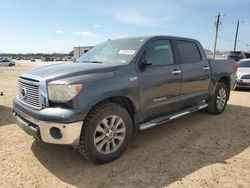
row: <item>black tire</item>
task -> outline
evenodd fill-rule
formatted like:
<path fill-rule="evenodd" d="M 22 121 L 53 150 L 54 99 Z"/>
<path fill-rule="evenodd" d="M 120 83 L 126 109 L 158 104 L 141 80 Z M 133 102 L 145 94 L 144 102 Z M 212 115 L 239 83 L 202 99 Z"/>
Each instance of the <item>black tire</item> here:
<path fill-rule="evenodd" d="M 83 127 L 81 132 L 80 141 L 78 148 L 78 149 L 82 156 L 95 163 L 106 163 L 116 159 L 124 152 L 131 138 L 132 134 L 132 123 L 131 118 L 127 110 L 118 104 L 112 103 L 102 103 L 96 107 L 89 113 L 84 122 Z M 109 117 L 112 116 L 116 116 L 122 119 L 123 121 L 123 125 L 126 131 L 125 130 L 124 136 L 123 134 L 124 139 L 116 149 L 114 152 L 108 154 L 104 154 L 98 151 L 94 142 L 96 138 L 96 132 L 97 128 L 105 118 Z M 103 133 L 104 135 L 107 133 Z M 119 134 L 118 132 L 117 135 Z M 107 137 L 106 135 L 105 138 Z"/>
<path fill-rule="evenodd" d="M 211 113 L 212 114 L 219 114 L 223 113 L 227 104 L 229 94 L 229 90 L 227 86 L 223 83 L 219 82 L 217 85 L 217 86 L 213 95 L 213 96 L 210 97 L 207 101 L 208 106 L 207 108 L 207 112 Z M 222 90 L 226 91 L 225 92 L 225 102 L 223 106 L 223 107 L 219 105 L 218 105 L 217 101 L 217 97 L 219 97 L 220 93 L 218 93 Z"/>

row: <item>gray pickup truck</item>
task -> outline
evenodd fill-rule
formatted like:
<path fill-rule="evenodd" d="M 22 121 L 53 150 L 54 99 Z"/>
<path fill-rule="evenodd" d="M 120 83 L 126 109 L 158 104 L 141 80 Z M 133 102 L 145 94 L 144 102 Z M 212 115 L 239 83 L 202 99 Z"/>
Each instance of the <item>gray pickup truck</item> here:
<path fill-rule="evenodd" d="M 208 60 L 200 43 L 196 40 L 178 37 L 162 36 L 152 36 L 150 37 L 137 37 L 109 40 L 96 46 L 73 63 L 60 64 L 42 67 L 25 73 L 18 78 L 18 93 L 14 99 L 13 114 L 19 126 L 29 134 L 45 143 L 71 145 L 78 149 L 83 156 L 96 163 L 103 163 L 111 161 L 119 157 L 125 150 L 132 136 L 140 130 L 144 130 L 164 123 L 187 114 L 203 109 L 213 114 L 219 114 L 223 112 L 229 99 L 230 91 L 235 86 L 236 78 L 234 63 L 228 60 Z"/>

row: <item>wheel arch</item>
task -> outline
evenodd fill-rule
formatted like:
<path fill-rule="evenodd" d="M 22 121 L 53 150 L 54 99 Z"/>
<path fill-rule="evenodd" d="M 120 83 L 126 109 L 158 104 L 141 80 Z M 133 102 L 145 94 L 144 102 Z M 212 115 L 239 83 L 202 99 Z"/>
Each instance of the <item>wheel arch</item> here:
<path fill-rule="evenodd" d="M 218 83 L 223 83 L 227 86 L 228 90 L 228 98 L 226 99 L 229 99 L 230 95 L 230 87 L 231 83 L 230 83 L 231 81 L 229 76 L 227 75 L 222 75 L 216 79 L 214 79 L 214 83 L 212 88 L 212 92 L 210 93 L 210 97 L 211 96 L 215 93 Z"/>
<path fill-rule="evenodd" d="M 223 83 L 227 86 L 228 92 L 228 96 L 227 100 L 229 100 L 230 90 L 230 79 L 226 76 L 222 76 L 218 81 L 218 83 Z"/>
<path fill-rule="evenodd" d="M 138 127 L 136 126 L 138 123 L 138 114 L 137 107 L 134 101 L 130 98 L 126 96 L 118 95 L 116 96 L 112 96 L 100 99 L 96 103 L 92 105 L 88 111 L 87 116 L 91 113 L 94 108 L 103 103 L 107 103 L 107 102 L 119 104 L 120 105 L 127 110 L 130 116 L 133 123 L 133 134 L 137 133 L 138 129 Z"/>

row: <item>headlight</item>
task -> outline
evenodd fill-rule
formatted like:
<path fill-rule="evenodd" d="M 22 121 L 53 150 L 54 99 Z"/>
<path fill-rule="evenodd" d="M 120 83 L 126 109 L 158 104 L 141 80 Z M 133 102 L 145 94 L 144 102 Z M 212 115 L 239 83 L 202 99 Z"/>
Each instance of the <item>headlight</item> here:
<path fill-rule="evenodd" d="M 73 84 L 69 85 L 65 84 L 49 84 L 48 87 L 48 92 L 49 100 L 57 102 L 66 102 L 71 100 L 82 90 L 83 86 L 82 84 Z"/>

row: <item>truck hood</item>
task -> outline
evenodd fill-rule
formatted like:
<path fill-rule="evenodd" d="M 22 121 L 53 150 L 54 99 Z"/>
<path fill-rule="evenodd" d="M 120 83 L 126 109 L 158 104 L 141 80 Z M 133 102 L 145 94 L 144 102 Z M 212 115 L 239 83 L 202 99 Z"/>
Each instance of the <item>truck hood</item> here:
<path fill-rule="evenodd" d="M 87 74 L 99 73 L 110 72 L 115 70 L 120 66 L 116 65 L 111 65 L 100 63 L 66 63 L 62 64 L 58 64 L 46 66 L 29 71 L 22 75 L 20 76 L 23 77 L 32 77 L 32 75 L 35 77 L 40 77 L 47 81 L 48 82 L 49 81 L 61 79 L 80 75 Z"/>

